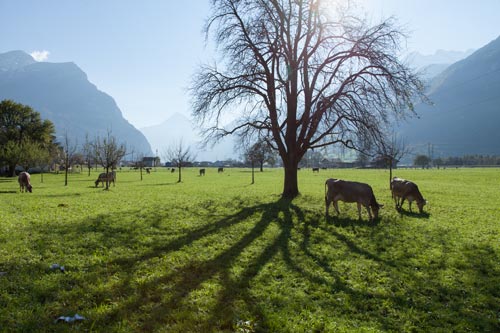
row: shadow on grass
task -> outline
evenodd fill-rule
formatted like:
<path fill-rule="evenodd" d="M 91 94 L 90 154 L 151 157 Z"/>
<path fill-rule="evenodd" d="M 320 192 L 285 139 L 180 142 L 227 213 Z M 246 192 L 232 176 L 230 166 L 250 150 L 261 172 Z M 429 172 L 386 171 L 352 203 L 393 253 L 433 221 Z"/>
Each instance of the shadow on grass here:
<path fill-rule="evenodd" d="M 429 219 L 430 217 L 430 213 L 424 211 L 423 213 L 413 212 L 411 212 L 408 210 L 401 209 L 398 211 L 400 215 L 401 215 L 414 218 L 418 218 Z"/>
<path fill-rule="evenodd" d="M 497 307 L 500 294 L 496 282 L 500 274 L 497 255 L 494 249 L 477 245 L 466 248 L 463 266 L 478 269 L 463 273 L 456 284 L 449 284 L 441 276 L 450 264 L 446 256 L 453 247 L 452 236 L 438 231 L 432 235 L 432 241 L 425 238 L 398 235 L 396 221 L 373 222 L 333 217 L 325 221 L 323 215 L 305 212 L 291 201 L 280 199 L 275 202 L 243 207 L 234 213 L 219 217 L 205 215 L 189 216 L 203 222 L 178 230 L 163 224 L 169 213 L 161 210 L 148 212 L 133 210 L 97 216 L 67 225 L 39 226 L 45 234 L 63 234 L 67 239 L 82 238 L 82 251 L 89 256 L 100 248 L 112 252 L 120 248 L 141 248 L 141 250 L 109 258 L 106 262 L 91 265 L 85 279 L 69 282 L 68 291 L 77 286 L 85 291 L 82 300 L 107 310 L 95 313 L 92 319 L 94 329 L 112 331 L 128 320 L 131 327 L 139 331 L 155 331 L 169 328 L 173 331 L 235 331 L 238 318 L 255 322 L 254 331 L 272 331 L 275 324 L 268 317 L 270 313 L 287 310 L 286 305 L 274 306 L 257 297 L 253 289 L 259 275 L 267 265 L 281 261 L 286 269 L 278 273 L 283 279 L 302 279 L 314 289 L 327 291 L 319 297 L 307 294 L 308 288 L 276 291 L 298 300 L 300 294 L 305 294 L 303 308 L 315 307 L 310 302 L 325 308 L 326 314 L 316 310 L 324 325 L 333 315 L 359 321 L 369 320 L 374 327 L 390 331 L 419 330 L 419 324 L 425 323 L 427 329 L 444 329 L 458 326 L 475 331 L 493 330 L 499 323 L 470 304 L 487 298 L 482 307 Z M 233 241 L 206 257 L 193 255 L 175 268 L 157 267 L 163 271 L 140 283 L 136 281 L 144 263 L 157 261 L 176 254 L 228 231 L 231 228 L 245 229 L 241 234 L 232 234 Z M 353 276 L 335 264 L 336 260 L 346 261 L 342 257 L 332 258 L 327 250 L 332 246 L 340 247 L 352 262 L 352 270 L 361 270 L 361 277 Z M 200 309 L 192 296 L 215 280 L 220 287 L 213 292 L 214 296 Z M 439 243 L 441 255 L 429 260 L 414 261 L 421 250 Z M 153 228 L 154 235 L 166 236 L 144 247 L 141 233 Z M 35 291 L 33 299 L 49 302 L 55 290 Z M 283 331 L 291 330 L 286 325 L 289 320 L 298 320 L 300 309 L 291 309 L 281 327 Z M 93 279 L 113 281 L 106 291 L 92 287 Z M 49 243 L 41 242 L 33 245 L 41 254 L 51 249 Z M 130 216 L 141 216 L 145 225 L 133 224 Z M 242 265 L 242 254 L 251 249 L 253 255 Z M 382 282 L 367 280 L 373 275 L 382 275 Z M 348 304 L 335 304 L 341 296 L 348 299 Z M 91 244 L 88 240 L 94 235 L 99 235 Z M 276 232 L 275 236 L 267 237 L 272 229 Z M 233 270 L 236 266 L 239 270 L 236 276 Z M 325 329 L 318 323 L 317 330 Z M 371 265 L 365 269 L 361 263 Z"/>

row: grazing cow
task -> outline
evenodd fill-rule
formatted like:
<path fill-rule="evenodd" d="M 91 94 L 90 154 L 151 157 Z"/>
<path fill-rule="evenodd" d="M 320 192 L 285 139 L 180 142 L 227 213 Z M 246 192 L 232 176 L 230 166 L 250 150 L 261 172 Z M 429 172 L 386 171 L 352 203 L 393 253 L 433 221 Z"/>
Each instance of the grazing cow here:
<path fill-rule="evenodd" d="M 30 183 L 30 174 L 27 172 L 21 172 L 18 177 L 18 181 L 20 186 L 20 192 L 28 192 L 32 193 L 32 186 Z"/>
<path fill-rule="evenodd" d="M 423 208 L 427 201 L 423 197 L 420 192 L 417 185 L 410 181 L 396 177 L 395 176 L 391 182 L 391 188 L 392 196 L 395 202 L 396 208 L 397 210 L 401 210 L 405 199 L 408 200 L 410 212 L 412 212 L 412 202 L 416 201 L 418 208 L 420 213 L 423 213 Z"/>
<path fill-rule="evenodd" d="M 315 167 L 311 169 L 313 170 L 311 171 L 315 172 L 319 172 L 319 168 Z"/>
<path fill-rule="evenodd" d="M 328 179 L 325 183 L 326 216 L 328 216 L 328 209 L 331 202 L 333 201 L 333 205 L 337 213 L 340 214 L 338 207 L 338 201 L 343 201 L 349 203 L 357 202 L 357 204 L 359 219 L 362 219 L 361 214 L 361 206 L 364 206 L 367 210 L 370 220 L 371 221 L 378 218 L 379 209 L 384 206 L 377 203 L 377 202 L 372 189 L 368 184 L 341 180 L 337 179 Z M 372 218 L 371 210 L 373 210 L 373 216 Z"/>
<path fill-rule="evenodd" d="M 151 168 L 147 168 L 145 169 L 147 173 L 147 174 L 151 174 L 150 173 Z"/>
<path fill-rule="evenodd" d="M 224 172 L 224 168 L 223 167 L 219 167 L 218 169 L 218 173 L 220 173 Z"/>
<path fill-rule="evenodd" d="M 205 169 L 203 168 L 199 170 L 199 176 L 204 176 L 205 174 Z"/>
<path fill-rule="evenodd" d="M 111 172 L 107 173 L 108 174 L 104 173 L 99 174 L 98 178 L 95 182 L 95 187 L 97 187 L 100 182 L 102 186 L 103 187 L 106 182 L 110 183 L 113 182 L 113 186 L 115 186 L 116 176 L 116 172 L 114 171 Z"/>
<path fill-rule="evenodd" d="M 175 168 L 171 168 L 171 173 L 174 173 L 175 172 Z"/>

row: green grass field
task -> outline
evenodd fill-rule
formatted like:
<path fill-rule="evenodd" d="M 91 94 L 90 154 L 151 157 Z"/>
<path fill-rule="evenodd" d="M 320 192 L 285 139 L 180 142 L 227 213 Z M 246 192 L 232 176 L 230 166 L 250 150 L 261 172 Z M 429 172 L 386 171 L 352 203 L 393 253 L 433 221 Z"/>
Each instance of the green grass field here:
<path fill-rule="evenodd" d="M 97 174 L 70 174 L 68 186 L 64 186 L 64 175 L 49 174 L 32 176 L 33 193 L 19 193 L 17 179 L 0 177 L 0 332 L 414 332 L 499 332 L 500 326 L 500 169 L 395 170 L 395 175 L 415 181 L 429 202 L 424 215 L 395 212 L 389 189 L 388 170 L 320 170 L 319 175 L 305 169 L 298 172 L 301 196 L 291 202 L 280 198 L 284 173 L 279 169 L 256 173 L 256 183 L 252 185 L 250 170 L 228 169 L 222 174 L 209 168 L 205 177 L 199 177 L 196 169 L 184 169 L 182 183 L 176 183 L 177 175 L 161 170 L 144 175 L 142 182 L 137 171 L 118 171 L 116 186 L 107 191 L 93 187 Z M 385 205 L 378 221 L 368 223 L 365 210 L 363 221 L 358 221 L 356 205 L 340 203 L 341 216 L 324 217 L 324 182 L 329 177 L 367 182 L 372 186 L 378 201 Z M 54 322 L 60 316 L 72 316 L 77 313 L 85 317 L 84 321 L 72 323 Z M 65 273 L 49 268 L 55 263 L 65 266 Z"/>

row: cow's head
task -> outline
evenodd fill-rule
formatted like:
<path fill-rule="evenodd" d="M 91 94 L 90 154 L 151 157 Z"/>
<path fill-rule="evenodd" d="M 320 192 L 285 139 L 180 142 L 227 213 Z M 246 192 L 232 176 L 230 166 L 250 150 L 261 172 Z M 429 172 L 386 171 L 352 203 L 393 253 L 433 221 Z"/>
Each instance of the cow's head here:
<path fill-rule="evenodd" d="M 424 213 L 423 212 L 423 207 L 426 205 L 427 201 L 425 200 L 421 200 L 423 201 L 417 201 L 417 206 L 419 210 L 420 214 Z"/>
<path fill-rule="evenodd" d="M 29 192 L 32 193 L 32 188 L 31 184 L 27 184 L 27 186 L 26 187 Z"/>
<path fill-rule="evenodd" d="M 373 218 L 376 219 L 378 218 L 379 210 L 385 205 L 381 204 L 376 203 L 376 204 L 371 206 L 373 213 Z"/>

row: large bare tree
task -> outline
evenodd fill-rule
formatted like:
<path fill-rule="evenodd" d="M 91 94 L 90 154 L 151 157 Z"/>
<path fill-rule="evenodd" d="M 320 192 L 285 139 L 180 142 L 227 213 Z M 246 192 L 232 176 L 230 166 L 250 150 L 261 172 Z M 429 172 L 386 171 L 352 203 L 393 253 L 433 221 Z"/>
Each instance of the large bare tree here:
<path fill-rule="evenodd" d="M 399 60 L 400 44 L 405 38 L 393 18 L 372 26 L 350 13 L 348 8 L 339 8 L 333 12 L 333 1 L 315 0 L 212 0 L 212 12 L 206 24 L 207 37 L 213 36 L 222 60 L 222 64 L 202 66 L 196 73 L 191 86 L 193 114 L 204 127 L 206 140 L 216 140 L 233 133 L 264 136 L 281 157 L 285 170 L 283 196 L 292 198 L 299 194 L 297 179 L 297 165 L 309 149 L 335 144 L 341 144 L 354 149 L 360 149 L 360 142 L 378 140 L 382 135 L 381 131 L 392 115 L 403 115 L 412 109 L 415 94 L 422 96 L 422 84 L 414 72 Z M 222 122 L 227 112 L 239 112 L 238 121 L 232 127 L 224 127 Z"/>

